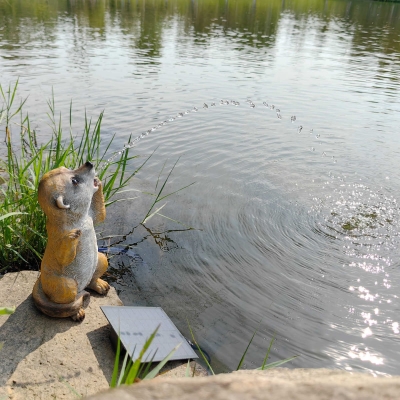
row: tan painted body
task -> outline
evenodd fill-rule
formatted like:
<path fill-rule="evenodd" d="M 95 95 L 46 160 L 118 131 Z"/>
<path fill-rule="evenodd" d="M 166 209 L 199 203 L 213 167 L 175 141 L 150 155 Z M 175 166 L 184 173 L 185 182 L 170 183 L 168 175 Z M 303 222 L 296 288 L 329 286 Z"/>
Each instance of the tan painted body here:
<path fill-rule="evenodd" d="M 33 298 L 37 307 L 44 313 L 53 317 L 71 317 L 75 320 L 80 321 L 84 319 L 84 304 L 90 295 L 83 289 L 88 288 L 105 295 L 109 289 L 109 284 L 99 278 L 105 273 L 108 263 L 106 256 L 98 251 L 94 225 L 104 220 L 106 215 L 101 182 L 96 178 L 92 164 L 87 163 L 76 170 L 71 170 L 61 167 L 47 173 L 43 176 L 39 185 L 38 196 L 39 203 L 47 217 L 46 225 L 48 236 L 48 241 L 41 265 L 41 272 L 33 290 Z"/>

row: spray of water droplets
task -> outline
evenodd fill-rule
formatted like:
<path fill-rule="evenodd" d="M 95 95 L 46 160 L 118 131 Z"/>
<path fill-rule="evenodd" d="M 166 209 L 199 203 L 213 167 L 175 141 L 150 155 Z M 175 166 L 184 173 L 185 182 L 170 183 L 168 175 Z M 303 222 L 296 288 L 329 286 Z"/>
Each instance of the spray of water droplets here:
<path fill-rule="evenodd" d="M 116 152 L 102 164 L 99 166 L 98 170 L 101 171 L 114 162 L 114 161 L 128 150 L 136 146 L 144 137 L 168 124 L 189 114 L 200 111 L 196 106 L 191 109 L 188 109 L 183 112 L 179 112 L 175 115 L 169 117 L 162 122 L 148 130 L 143 132 L 139 135 L 124 145 L 122 149 Z M 240 106 L 240 101 L 221 99 L 219 103 L 211 102 L 210 105 L 203 103 L 202 109 L 206 110 L 213 107 L 222 106 L 233 106 L 237 107 Z M 265 100 L 262 104 L 269 110 L 274 110 L 278 119 L 282 120 L 284 119 L 279 108 L 276 108 L 274 104 L 268 104 Z M 245 101 L 249 106 L 249 107 L 254 109 L 256 105 L 250 98 Z M 290 118 L 291 123 L 293 123 L 298 119 L 293 114 Z M 303 129 L 301 125 L 297 127 L 297 133 L 300 134 Z M 309 133 L 313 134 L 313 129 L 310 129 Z M 317 133 L 316 137 L 317 139 L 321 136 Z M 312 151 L 316 150 L 312 146 Z M 326 156 L 325 151 L 322 156 Z"/>

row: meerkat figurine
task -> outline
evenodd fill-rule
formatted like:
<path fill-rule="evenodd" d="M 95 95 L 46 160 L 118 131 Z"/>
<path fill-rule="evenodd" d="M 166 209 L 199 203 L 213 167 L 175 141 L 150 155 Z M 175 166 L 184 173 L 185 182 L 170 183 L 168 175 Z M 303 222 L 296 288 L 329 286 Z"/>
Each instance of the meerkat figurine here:
<path fill-rule="evenodd" d="M 43 176 L 39 184 L 38 193 L 38 201 L 47 218 L 46 224 L 48 240 L 44 255 L 41 264 L 40 275 L 33 289 L 33 298 L 37 308 L 47 315 L 54 317 L 71 317 L 76 321 L 82 321 L 85 316 L 84 306 L 89 299 L 89 293 L 83 289 L 88 288 L 104 295 L 110 290 L 109 284 L 100 278 L 107 270 L 108 264 L 106 256 L 98 251 L 97 242 L 94 228 L 94 224 L 104 221 L 106 214 L 101 181 L 95 175 L 95 170 L 92 163 L 87 162 L 76 170 L 72 170 L 62 167 L 50 171 Z"/>

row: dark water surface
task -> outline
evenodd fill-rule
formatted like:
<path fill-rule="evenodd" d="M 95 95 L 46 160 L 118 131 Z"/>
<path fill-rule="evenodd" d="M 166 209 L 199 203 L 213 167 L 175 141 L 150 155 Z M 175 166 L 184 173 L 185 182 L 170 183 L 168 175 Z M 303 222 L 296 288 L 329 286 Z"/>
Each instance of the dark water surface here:
<path fill-rule="evenodd" d="M 272 361 L 298 354 L 302 355 L 289 366 L 340 368 L 350 370 L 367 370 L 377 374 L 400 374 L 399 268 L 400 196 L 399 164 L 400 148 L 400 4 L 363 1 L 252 1 L 248 0 L 160 1 L 21 1 L 0 0 L 0 81 L 3 86 L 20 78 L 20 97 L 29 96 L 26 107 L 43 140 L 49 135 L 46 102 L 54 88 L 57 112 L 62 112 L 67 124 L 69 105 L 72 98 L 74 133 L 79 134 L 83 126 L 83 109 L 95 117 L 105 108 L 103 135 L 105 139 L 116 133 L 115 150 L 122 148 L 131 132 L 135 137 L 166 120 L 174 118 L 139 142 L 133 151 L 145 156 L 158 149 L 131 185 L 134 189 L 153 193 L 161 170 L 161 183 L 177 159 L 181 157 L 165 189 L 167 194 L 193 182 L 197 183 L 157 204 L 168 219 L 155 215 L 144 226 L 139 224 L 151 203 L 151 197 L 136 191 L 139 199 L 117 204 L 109 210 L 110 226 L 102 234 L 126 235 L 118 246 L 130 244 L 135 255 L 113 256 L 111 270 L 124 303 L 162 306 L 184 333 L 188 334 L 186 317 L 219 370 L 235 368 L 255 329 L 259 330 L 246 359 L 246 368 L 260 365 L 272 334 L 278 338 L 272 352 Z"/>

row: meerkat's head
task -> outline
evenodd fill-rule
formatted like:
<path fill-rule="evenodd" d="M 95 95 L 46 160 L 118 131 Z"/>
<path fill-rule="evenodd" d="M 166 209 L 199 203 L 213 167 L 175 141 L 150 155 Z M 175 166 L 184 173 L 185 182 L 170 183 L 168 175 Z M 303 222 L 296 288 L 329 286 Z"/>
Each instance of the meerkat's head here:
<path fill-rule="evenodd" d="M 93 195 L 98 189 L 98 181 L 95 177 L 95 170 L 92 163 L 87 162 L 76 170 L 72 170 L 62 167 L 50 171 L 43 176 L 39 184 L 38 195 L 39 204 L 49 219 L 51 216 L 60 217 L 60 213 L 64 213 L 66 217 L 80 216 L 88 213 Z"/>

